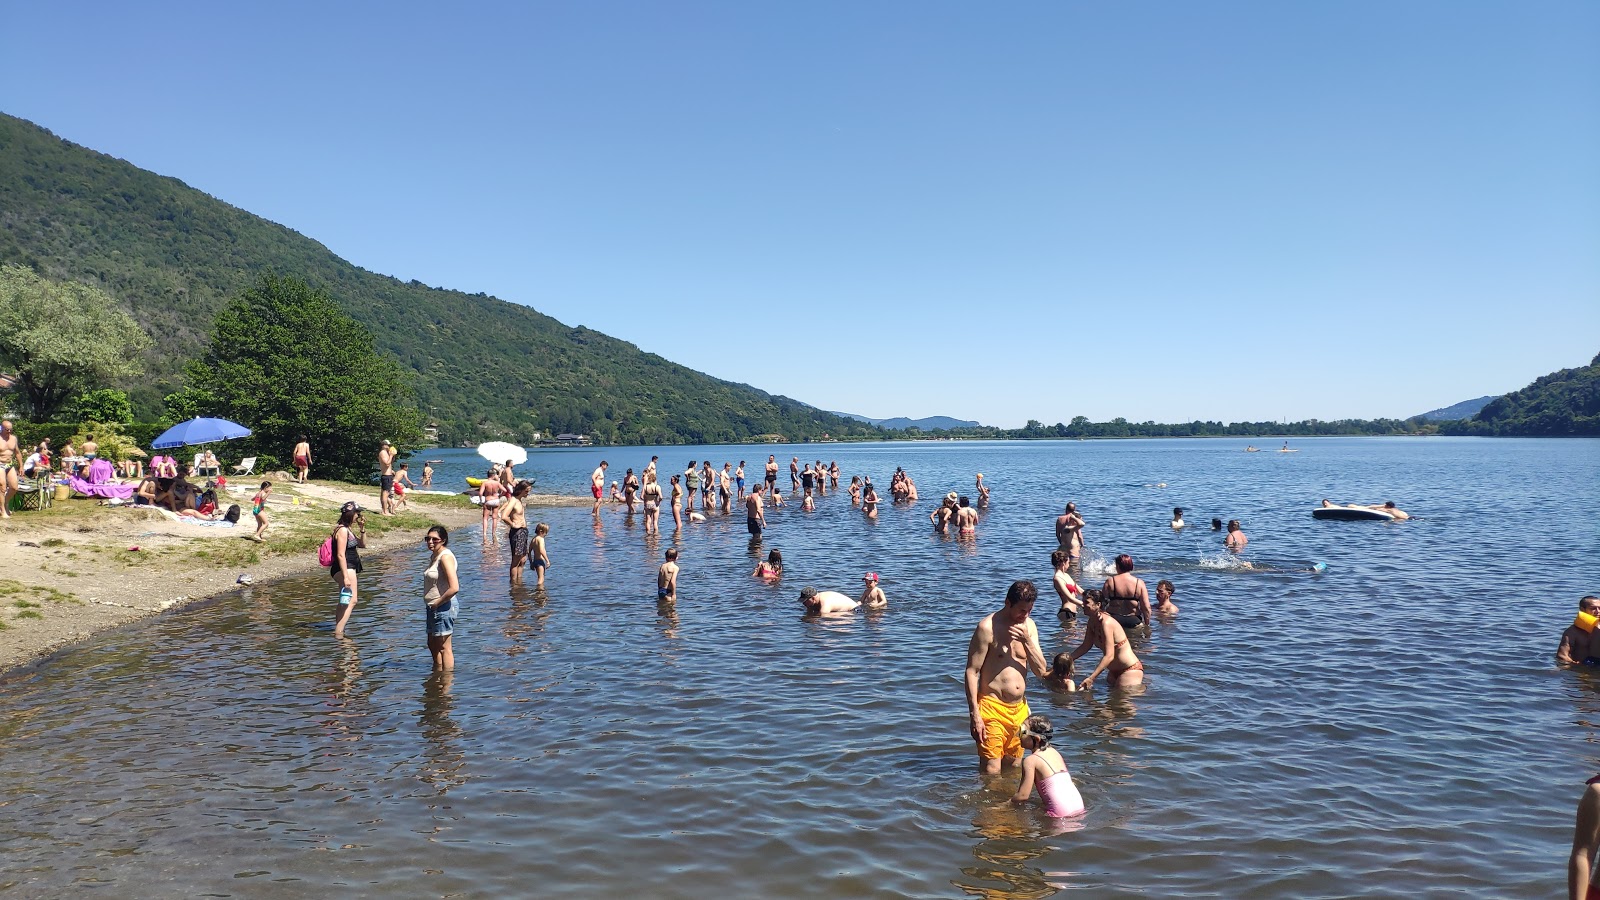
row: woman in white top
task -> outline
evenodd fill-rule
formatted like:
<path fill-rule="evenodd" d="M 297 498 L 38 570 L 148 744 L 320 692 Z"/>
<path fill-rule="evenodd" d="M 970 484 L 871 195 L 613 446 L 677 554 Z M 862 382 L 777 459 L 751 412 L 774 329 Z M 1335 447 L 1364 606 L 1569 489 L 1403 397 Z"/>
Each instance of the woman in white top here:
<path fill-rule="evenodd" d="M 428 566 L 423 573 L 427 641 L 434 670 L 453 670 L 453 654 L 451 638 L 459 609 L 457 599 L 459 587 L 456 557 L 448 548 L 448 535 L 444 526 L 434 525 L 429 528 L 425 540 L 431 553 Z"/>

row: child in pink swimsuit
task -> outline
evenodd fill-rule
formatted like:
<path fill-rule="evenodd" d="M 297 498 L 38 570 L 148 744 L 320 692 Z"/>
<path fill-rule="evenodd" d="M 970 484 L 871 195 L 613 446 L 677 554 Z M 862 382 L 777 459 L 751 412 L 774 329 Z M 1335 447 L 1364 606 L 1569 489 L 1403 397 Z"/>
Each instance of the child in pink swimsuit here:
<path fill-rule="evenodd" d="M 1013 803 L 1022 803 L 1029 799 L 1035 786 L 1045 805 L 1045 814 L 1056 819 L 1081 815 L 1086 811 L 1083 800 L 1071 777 L 1059 752 L 1049 746 L 1054 728 L 1045 716 L 1033 715 L 1026 720 L 1020 733 L 1022 747 L 1033 752 L 1023 761 L 1021 782 L 1017 792 L 1012 798 Z"/>

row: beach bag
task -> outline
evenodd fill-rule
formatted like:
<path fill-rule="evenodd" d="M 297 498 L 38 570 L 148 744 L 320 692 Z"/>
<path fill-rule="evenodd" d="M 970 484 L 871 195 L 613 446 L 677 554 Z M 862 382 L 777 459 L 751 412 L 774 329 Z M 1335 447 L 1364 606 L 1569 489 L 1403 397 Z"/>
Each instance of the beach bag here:
<path fill-rule="evenodd" d="M 331 567 L 334 561 L 333 554 L 333 537 L 331 534 L 320 546 L 318 550 L 318 562 L 323 567 Z"/>
<path fill-rule="evenodd" d="M 231 504 L 223 518 L 230 523 L 237 524 L 240 517 L 240 507 L 236 504 Z"/>

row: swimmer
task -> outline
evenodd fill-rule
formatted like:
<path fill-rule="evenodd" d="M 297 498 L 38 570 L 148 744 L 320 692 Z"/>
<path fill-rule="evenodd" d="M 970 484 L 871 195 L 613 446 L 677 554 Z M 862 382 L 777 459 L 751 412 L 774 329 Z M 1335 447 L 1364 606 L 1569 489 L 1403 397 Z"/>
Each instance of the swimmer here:
<path fill-rule="evenodd" d="M 679 567 L 676 561 L 678 557 L 678 549 L 670 548 L 665 551 L 665 561 L 658 569 L 658 602 L 674 603 L 676 599 L 676 591 Z"/>
<path fill-rule="evenodd" d="M 886 596 L 879 585 L 879 578 L 876 573 L 868 572 L 863 575 L 864 589 L 858 602 L 862 607 L 880 609 L 887 606 Z"/>
<path fill-rule="evenodd" d="M 828 471 L 830 486 L 830 490 L 837 490 L 841 473 L 838 463 L 835 460 L 830 462 Z"/>
<path fill-rule="evenodd" d="M 851 499 L 852 506 L 856 506 L 860 504 L 861 500 L 861 491 L 860 476 L 852 476 L 849 486 L 848 492 Z"/>
<path fill-rule="evenodd" d="M 877 509 L 879 498 L 871 481 L 868 477 L 864 483 L 862 498 L 862 510 L 867 518 L 877 518 Z"/>
<path fill-rule="evenodd" d="M 802 502 L 802 511 L 811 512 L 815 510 L 815 506 L 812 491 L 814 489 L 807 489 Z"/>
<path fill-rule="evenodd" d="M 1559 643 L 1556 658 L 1559 663 L 1596 665 L 1600 663 L 1600 653 L 1594 652 L 1600 649 L 1600 642 L 1596 641 L 1592 630 L 1587 630 L 1575 623 L 1565 628 Z M 1579 603 L 1579 613 L 1594 617 L 1600 617 L 1600 599 L 1593 595 L 1589 595 L 1582 598 Z"/>
<path fill-rule="evenodd" d="M 783 573 L 783 565 L 782 556 L 779 549 L 775 548 L 770 551 L 766 560 L 759 563 L 752 573 L 752 577 L 759 577 L 768 582 L 772 582 L 781 578 Z"/>
<path fill-rule="evenodd" d="M 1223 530 L 1223 524 L 1221 518 L 1213 518 L 1211 522 L 1211 530 L 1215 532 Z"/>
<path fill-rule="evenodd" d="M 1175 592 L 1175 586 L 1172 581 L 1165 579 L 1158 581 L 1156 592 L 1157 601 L 1154 610 L 1155 614 L 1161 616 L 1173 615 L 1179 613 L 1179 606 L 1171 600 Z"/>
<path fill-rule="evenodd" d="M 699 492 L 700 476 L 696 460 L 691 460 L 682 476 L 682 480 L 687 492 L 684 512 L 693 512 L 695 499 Z"/>
<path fill-rule="evenodd" d="M 1059 752 L 1049 745 L 1053 735 L 1053 726 L 1046 717 L 1037 715 L 1028 717 L 1019 733 L 1022 748 L 1033 752 L 1023 762 L 1021 780 L 1017 792 L 1012 798 L 1013 803 L 1026 803 L 1036 786 L 1045 806 L 1045 814 L 1055 819 L 1082 815 L 1086 810 L 1080 793 L 1073 781 Z"/>
<path fill-rule="evenodd" d="M 1170 527 L 1175 530 L 1183 529 L 1186 525 L 1183 518 L 1184 510 L 1180 507 L 1173 508 L 1173 517 L 1170 523 Z"/>
<path fill-rule="evenodd" d="M 1058 549 L 1051 553 L 1051 561 L 1054 568 L 1053 585 L 1060 601 L 1058 617 L 1069 621 L 1075 619 L 1081 610 L 1081 589 L 1069 573 L 1072 563 L 1071 555 L 1066 550 Z"/>
<path fill-rule="evenodd" d="M 823 616 L 854 611 L 860 603 L 839 592 L 833 591 L 817 591 L 815 587 L 807 586 L 800 591 L 799 601 L 805 609 L 805 615 Z"/>
<path fill-rule="evenodd" d="M 986 774 L 997 774 L 1003 766 L 1018 765 L 1022 760 L 1020 728 L 1030 714 L 1026 699 L 1026 676 L 1029 671 L 1042 678 L 1050 672 L 1039 644 L 1037 627 L 1030 617 L 1038 593 L 1031 581 L 1014 581 L 1007 591 L 1003 608 L 982 618 L 970 639 L 964 681 L 971 736 L 977 746 L 981 770 Z"/>
<path fill-rule="evenodd" d="M 1231 552 L 1236 553 L 1242 551 L 1248 542 L 1248 538 L 1242 530 L 1242 526 L 1238 520 L 1229 520 L 1227 527 L 1228 534 L 1225 540 L 1225 548 Z"/>
<path fill-rule="evenodd" d="M 511 560 L 509 568 L 509 581 L 513 584 L 522 584 L 522 570 L 529 551 L 529 534 L 526 523 L 524 499 L 528 494 L 531 486 L 526 482 L 517 482 L 511 491 L 511 495 L 500 507 L 497 516 L 507 527 Z"/>
<path fill-rule="evenodd" d="M 1053 690 L 1064 692 L 1077 692 L 1077 685 L 1074 679 L 1074 663 L 1070 653 L 1063 652 L 1056 655 L 1053 660 L 1051 670 L 1043 679 L 1048 686 Z"/>
<path fill-rule="evenodd" d="M 670 485 L 671 491 L 669 500 L 673 517 L 675 528 L 681 528 L 682 522 L 682 513 L 680 507 L 683 491 L 680 481 L 680 476 L 675 474 L 670 477 Z"/>
<path fill-rule="evenodd" d="M 986 508 L 989 503 L 990 492 L 988 487 L 984 482 L 984 476 L 981 472 L 976 474 L 976 491 L 978 495 L 978 500 L 977 505 L 981 508 Z"/>
<path fill-rule="evenodd" d="M 1380 505 L 1372 505 L 1367 508 L 1387 513 L 1391 515 L 1394 520 L 1408 520 L 1411 516 L 1398 508 L 1393 501 L 1387 501 Z"/>

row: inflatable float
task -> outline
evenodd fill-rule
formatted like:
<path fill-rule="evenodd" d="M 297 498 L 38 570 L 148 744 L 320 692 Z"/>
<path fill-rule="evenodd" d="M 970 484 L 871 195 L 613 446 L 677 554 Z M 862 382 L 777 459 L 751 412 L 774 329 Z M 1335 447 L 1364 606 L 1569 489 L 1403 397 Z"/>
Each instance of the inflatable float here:
<path fill-rule="evenodd" d="M 1313 508 L 1312 513 L 1313 518 L 1323 520 L 1348 521 L 1393 521 L 1395 517 L 1390 513 L 1379 510 L 1361 507 L 1333 506 Z"/>
<path fill-rule="evenodd" d="M 476 477 L 469 477 L 464 478 L 469 487 L 475 488 L 480 487 L 484 479 Z"/>

